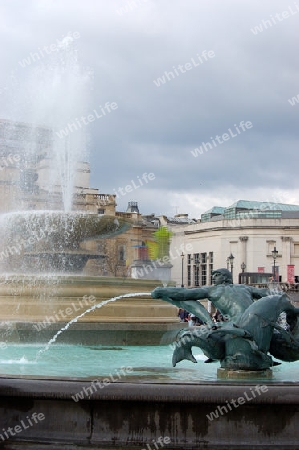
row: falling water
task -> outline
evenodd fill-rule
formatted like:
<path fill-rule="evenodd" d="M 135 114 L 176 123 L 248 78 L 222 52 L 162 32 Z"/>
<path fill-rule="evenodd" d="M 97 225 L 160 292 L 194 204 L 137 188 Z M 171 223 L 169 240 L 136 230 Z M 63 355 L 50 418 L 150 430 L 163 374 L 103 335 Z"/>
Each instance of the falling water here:
<path fill-rule="evenodd" d="M 46 344 L 45 348 L 41 349 L 37 354 L 36 359 L 40 357 L 42 353 L 46 352 L 52 344 L 56 341 L 58 336 L 69 328 L 72 324 L 77 322 L 78 320 L 79 319 L 88 313 L 105 305 L 123 298 L 139 297 L 146 296 L 150 296 L 151 294 L 147 292 L 148 293 L 133 293 L 125 294 L 102 301 L 102 302 L 92 306 L 92 307 L 88 309 L 81 314 L 76 317 L 69 322 L 55 334 L 51 340 Z"/>
<path fill-rule="evenodd" d="M 90 215 L 94 211 L 84 211 L 88 207 L 77 197 L 89 186 L 88 165 L 88 142 L 89 123 L 84 119 L 90 109 L 90 100 L 92 84 L 92 69 L 82 66 L 74 39 L 69 35 L 59 42 L 55 51 L 18 73 L 14 89 L 8 89 L 6 102 L 0 102 L 0 117 L 6 118 L 0 121 L 0 144 L 4 153 L 16 156 L 15 165 L 2 173 L 0 183 L 8 183 L 4 201 L 0 209 L 8 214 L 0 214 L 0 241 L 2 245 L 0 256 L 0 272 L 21 273 L 81 271 L 87 255 L 80 255 L 79 244 L 85 237 L 73 243 L 73 237 L 82 236 L 86 227 L 86 220 L 80 216 L 84 213 Z M 76 194 L 76 208 L 73 208 L 74 194 Z M 73 229 L 76 223 L 77 235 Z"/>
<path fill-rule="evenodd" d="M 92 70 L 81 66 L 75 41 L 67 35 L 57 46 L 57 51 L 53 52 L 44 59 L 22 71 L 14 89 L 10 89 L 6 108 L 0 106 L 1 116 L 11 121 L 5 125 L 5 134 L 4 138 L 7 146 L 12 145 L 21 159 L 20 164 L 25 176 L 35 176 L 32 172 L 39 168 L 38 182 L 39 188 L 55 196 L 59 191 L 62 197 L 62 208 L 66 213 L 72 210 L 74 186 L 78 184 L 78 165 L 80 161 L 87 161 L 87 142 L 88 124 L 82 123 L 82 119 L 89 111 L 92 81 Z M 20 202 L 16 202 L 16 209 L 20 208 Z"/>

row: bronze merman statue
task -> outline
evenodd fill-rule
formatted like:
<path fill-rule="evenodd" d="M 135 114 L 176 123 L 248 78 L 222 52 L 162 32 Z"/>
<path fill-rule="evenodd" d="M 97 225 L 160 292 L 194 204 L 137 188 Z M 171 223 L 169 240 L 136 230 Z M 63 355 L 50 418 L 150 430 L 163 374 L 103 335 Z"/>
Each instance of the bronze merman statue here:
<path fill-rule="evenodd" d="M 176 342 L 172 361 L 174 365 L 184 359 L 196 362 L 191 350 L 192 346 L 199 346 L 208 358 L 208 362 L 220 359 L 221 367 L 232 370 L 264 370 L 276 364 L 270 355 L 285 361 L 293 361 L 299 359 L 299 325 L 297 319 L 299 312 L 290 302 L 285 293 L 272 295 L 268 289 L 251 287 L 247 285 L 233 285 L 231 274 L 227 269 L 218 269 L 212 272 L 214 285 L 195 289 L 173 288 L 156 288 L 151 294 L 153 298 L 159 298 L 187 311 L 200 318 L 205 325 L 180 332 Z M 224 318 L 224 322 L 215 324 L 212 320 L 209 313 L 199 301 L 201 299 L 208 299 L 220 312 Z M 277 324 L 278 317 L 282 312 L 286 312 L 286 319 L 288 326 L 288 331 Z"/>

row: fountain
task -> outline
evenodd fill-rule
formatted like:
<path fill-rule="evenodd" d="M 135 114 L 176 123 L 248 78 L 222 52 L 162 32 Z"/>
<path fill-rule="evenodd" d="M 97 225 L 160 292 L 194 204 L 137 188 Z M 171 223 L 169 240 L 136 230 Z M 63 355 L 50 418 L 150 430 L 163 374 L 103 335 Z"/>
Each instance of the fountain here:
<path fill-rule="evenodd" d="M 199 346 L 208 358 L 208 363 L 219 359 L 222 368 L 218 370 L 218 376 L 230 378 L 256 378 L 269 377 L 273 374 L 270 369 L 275 365 L 281 364 L 272 360 L 272 356 L 284 361 L 299 361 L 298 319 L 299 308 L 295 308 L 287 296 L 283 291 L 272 292 L 269 288 L 259 288 L 241 284 L 233 285 L 231 272 L 227 269 L 222 268 L 212 271 L 213 285 L 190 290 L 171 288 L 156 288 L 152 294 L 153 298 L 159 298 L 176 306 L 185 309 L 199 317 L 203 324 L 199 329 L 181 332 L 177 339 L 172 361 L 174 368 L 182 359 L 197 362 L 192 353 L 192 346 Z M 207 297 L 218 310 L 224 319 L 223 323 L 214 323 L 208 312 L 199 301 Z"/>
<path fill-rule="evenodd" d="M 22 273 L 43 272 L 49 273 L 58 272 L 81 272 L 88 259 L 100 257 L 95 253 L 79 247 L 81 243 L 90 239 L 109 238 L 124 232 L 131 227 L 131 223 L 126 219 L 103 215 L 69 212 L 65 214 L 59 211 L 28 211 L 20 213 L 9 213 L 2 215 L 0 225 L 0 237 L 3 247 L 6 251 L 6 257 L 2 263 L 4 267 L 12 272 Z M 21 236 L 22 240 L 15 238 Z"/>
<path fill-rule="evenodd" d="M 171 355 L 176 348 L 174 342 L 181 324 L 175 323 L 177 311 L 154 292 L 153 296 L 162 300 L 148 298 L 157 281 L 85 276 L 77 275 L 88 259 L 97 256 L 82 245 L 90 239 L 111 236 L 126 231 L 131 224 L 126 220 L 74 208 L 74 190 L 77 165 L 86 146 L 86 126 L 69 133 L 65 140 L 51 131 L 65 129 L 70 121 L 83 114 L 87 96 L 88 76 L 79 66 L 76 52 L 66 39 L 51 64 L 39 68 L 24 90 L 30 100 L 26 105 L 23 118 L 18 116 L 18 127 L 11 122 L 5 124 L 8 151 L 12 152 L 18 134 L 22 145 L 20 153 L 20 183 L 11 183 L 10 208 L 1 218 L 1 239 L 3 243 L 2 274 L 0 279 L 1 329 L 0 357 L 1 377 L 1 399 L 0 440 L 7 449 L 28 448 L 102 448 L 152 449 L 201 448 L 215 449 L 297 448 L 298 437 L 297 416 L 298 407 L 297 362 L 290 367 L 286 363 L 272 368 L 273 377 L 266 380 L 259 374 L 250 379 L 217 379 L 217 364 L 204 364 L 206 357 L 199 349 L 193 357 L 198 363 L 195 367 L 188 361 L 181 361 L 178 367 L 171 367 Z M 24 118 L 32 124 L 43 123 L 45 128 L 24 126 Z M 24 97 L 23 92 L 16 92 L 16 96 Z M 40 212 L 36 207 L 39 203 L 43 207 Z"/>

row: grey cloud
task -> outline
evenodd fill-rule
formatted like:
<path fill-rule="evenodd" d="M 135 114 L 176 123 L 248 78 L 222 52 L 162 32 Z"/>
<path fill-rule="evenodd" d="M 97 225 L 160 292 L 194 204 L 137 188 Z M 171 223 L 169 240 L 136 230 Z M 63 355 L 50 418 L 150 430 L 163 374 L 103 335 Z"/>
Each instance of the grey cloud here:
<path fill-rule="evenodd" d="M 129 4 L 125 1 L 111 0 L 62 1 L 27 1 L 26 6 L 20 1 L 2 2 L 1 7 L 6 26 L 2 29 L 1 38 L 3 44 L 1 83 L 9 83 L 11 70 L 15 70 L 22 91 L 22 79 L 29 76 L 33 66 L 22 70 L 17 63 L 42 45 L 50 44 L 69 31 L 79 31 L 81 36 L 77 43 L 79 56 L 82 66 L 91 68 L 95 71 L 90 103 L 86 109 L 91 111 L 108 101 L 116 101 L 119 107 L 114 113 L 89 125 L 90 140 L 91 184 L 106 193 L 147 172 L 155 172 L 156 181 L 133 193 L 143 212 L 171 210 L 170 202 L 187 201 L 185 212 L 199 216 L 202 211 L 189 202 L 188 195 L 203 195 L 213 201 L 220 191 L 228 201 L 233 192 L 259 195 L 261 200 L 274 188 L 297 190 L 296 147 L 298 143 L 297 119 L 299 104 L 291 107 L 287 100 L 299 93 L 298 76 L 298 62 L 295 56 L 295 43 L 298 38 L 299 12 L 256 35 L 250 30 L 276 13 L 284 11 L 290 5 L 281 0 L 259 2 L 255 0 L 201 1 L 135 1 L 137 6 L 120 16 L 116 10 Z M 203 143 L 222 133 L 242 120 L 251 121 L 254 127 L 195 159 L 190 152 Z M 214 50 L 215 57 L 158 87 L 152 81 L 196 57 L 204 50 Z M 121 204 L 126 203 L 127 198 L 121 198 Z M 1 117 L 6 113 L 1 106 Z"/>

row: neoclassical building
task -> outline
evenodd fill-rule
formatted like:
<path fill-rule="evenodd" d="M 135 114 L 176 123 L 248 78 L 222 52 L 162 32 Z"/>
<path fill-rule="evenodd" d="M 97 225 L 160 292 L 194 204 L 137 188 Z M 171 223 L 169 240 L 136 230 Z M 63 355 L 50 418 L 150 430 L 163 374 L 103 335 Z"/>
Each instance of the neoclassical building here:
<path fill-rule="evenodd" d="M 238 283 L 240 272 L 258 273 L 263 274 L 269 278 L 269 274 L 274 274 L 274 266 L 277 279 L 283 282 L 298 281 L 299 275 L 299 206 L 286 204 L 241 200 L 228 207 L 214 207 L 202 215 L 199 221 L 190 220 L 184 215 L 169 219 L 165 217 L 160 218 L 161 224 L 166 224 L 173 233 L 170 252 L 173 266 L 171 276 L 178 286 L 192 287 L 211 283 L 211 274 L 213 269 L 222 267 L 232 269 L 234 282 Z M 274 260 L 273 253 L 275 249 L 277 253 Z"/>

